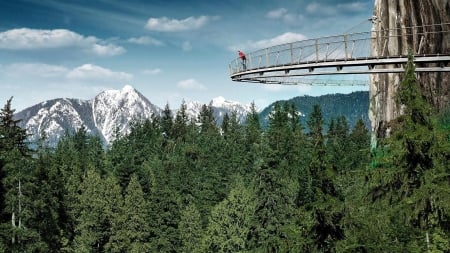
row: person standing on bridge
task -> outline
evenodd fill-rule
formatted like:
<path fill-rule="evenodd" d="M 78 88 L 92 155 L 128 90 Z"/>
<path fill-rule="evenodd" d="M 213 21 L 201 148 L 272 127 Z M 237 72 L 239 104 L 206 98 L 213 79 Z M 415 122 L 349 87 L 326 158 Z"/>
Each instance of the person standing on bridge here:
<path fill-rule="evenodd" d="M 238 51 L 239 58 L 242 60 L 243 69 L 246 70 L 246 56 L 242 51 Z"/>

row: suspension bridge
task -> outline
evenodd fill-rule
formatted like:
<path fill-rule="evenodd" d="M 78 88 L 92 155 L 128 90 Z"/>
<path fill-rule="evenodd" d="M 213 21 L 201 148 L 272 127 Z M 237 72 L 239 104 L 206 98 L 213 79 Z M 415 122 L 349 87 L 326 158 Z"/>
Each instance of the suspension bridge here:
<path fill-rule="evenodd" d="M 270 84 L 296 85 L 300 84 L 317 85 L 336 85 L 340 86 L 357 85 L 368 85 L 368 80 L 339 80 L 335 78 L 319 79 L 318 76 L 375 74 L 384 73 L 399 73 L 403 72 L 408 59 L 407 53 L 391 52 L 387 46 L 392 42 L 411 44 L 415 46 L 411 49 L 416 67 L 416 72 L 450 72 L 450 52 L 447 44 L 446 52 L 432 53 L 427 53 L 427 45 L 436 43 L 437 39 L 450 38 L 450 23 L 443 23 L 424 26 L 408 27 L 375 31 L 349 33 L 341 35 L 316 38 L 278 45 L 258 50 L 247 54 L 245 62 L 238 57 L 229 64 L 230 77 L 233 81 Z M 375 49 L 371 45 L 383 45 Z"/>

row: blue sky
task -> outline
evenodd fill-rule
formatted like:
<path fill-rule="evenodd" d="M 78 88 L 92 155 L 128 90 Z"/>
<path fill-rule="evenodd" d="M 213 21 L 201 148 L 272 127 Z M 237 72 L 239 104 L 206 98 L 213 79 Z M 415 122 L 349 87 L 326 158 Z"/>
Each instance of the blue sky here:
<path fill-rule="evenodd" d="M 167 103 L 173 108 L 178 108 L 182 100 L 208 103 L 213 97 L 222 96 L 227 99 L 247 103 L 254 101 L 260 109 L 274 101 L 307 94 L 314 96 L 329 93 L 346 93 L 356 90 L 367 90 L 367 87 L 332 87 L 263 85 L 232 82 L 229 77 L 228 64 L 237 57 L 236 48 L 248 52 L 277 43 L 289 42 L 301 39 L 341 34 L 372 16 L 373 0 L 318 0 L 314 1 L 294 0 L 155 0 L 148 1 L 92 0 L 66 1 L 46 0 L 0 0 L 0 102 L 3 106 L 9 97 L 14 96 L 13 107 L 19 110 L 48 99 L 64 97 L 90 99 L 103 90 L 120 88 L 129 83 L 154 103 L 162 108 Z M 366 26 L 360 29 L 369 29 L 369 22 Z"/>

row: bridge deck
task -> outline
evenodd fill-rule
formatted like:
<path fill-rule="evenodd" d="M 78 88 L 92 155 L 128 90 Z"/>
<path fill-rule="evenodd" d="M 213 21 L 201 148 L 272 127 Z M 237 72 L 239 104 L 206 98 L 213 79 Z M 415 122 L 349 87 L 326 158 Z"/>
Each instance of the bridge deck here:
<path fill-rule="evenodd" d="M 375 31 L 327 37 L 295 42 L 271 47 L 256 51 L 248 54 L 246 64 L 239 59 L 235 59 L 230 65 L 230 76 L 233 81 L 288 84 L 295 84 L 288 78 L 324 75 L 334 75 L 392 73 L 404 72 L 404 66 L 408 59 L 406 55 L 389 55 L 386 45 L 389 39 L 397 39 L 401 36 L 410 36 L 420 41 L 420 45 L 413 51 L 417 72 L 450 72 L 450 52 L 444 52 L 440 54 L 422 54 L 424 44 L 435 36 L 450 37 L 450 23 L 435 25 L 442 27 L 448 27 L 449 29 L 430 32 L 411 31 L 402 35 L 397 35 L 399 31 Z M 381 40 L 385 46 L 378 54 L 380 56 L 370 56 L 370 44 L 375 40 Z M 389 35 L 385 36 L 379 36 L 380 33 Z"/>

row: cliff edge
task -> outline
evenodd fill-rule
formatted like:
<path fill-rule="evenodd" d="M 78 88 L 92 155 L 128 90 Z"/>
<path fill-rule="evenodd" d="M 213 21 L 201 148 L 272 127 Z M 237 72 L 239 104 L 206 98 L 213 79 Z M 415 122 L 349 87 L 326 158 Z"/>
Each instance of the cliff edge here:
<path fill-rule="evenodd" d="M 410 48 L 416 54 L 441 54 L 450 52 L 450 37 L 448 32 L 443 35 L 440 31 L 450 31 L 450 0 L 375 0 L 373 16 L 372 37 L 376 38 L 371 41 L 371 56 L 407 55 Z M 389 136 L 389 122 L 397 117 L 401 112 L 394 99 L 396 91 L 403 74 L 372 74 L 370 78 L 370 109 L 369 113 L 372 126 L 373 139 L 372 144 L 378 138 Z M 435 109 L 439 110 L 449 105 L 450 97 L 450 72 L 437 72 L 435 73 L 419 73 L 417 76 L 423 93 Z"/>

